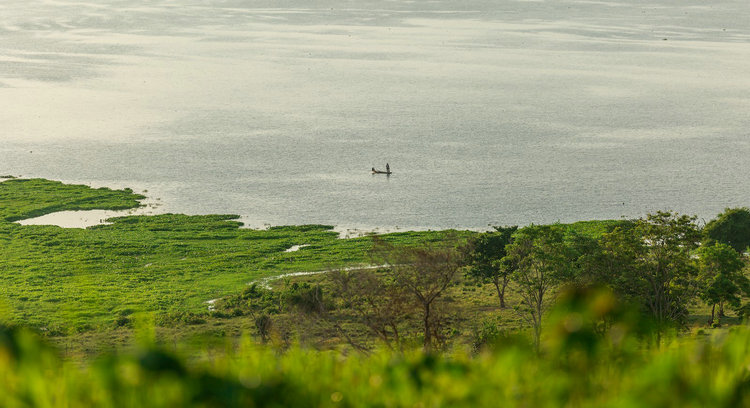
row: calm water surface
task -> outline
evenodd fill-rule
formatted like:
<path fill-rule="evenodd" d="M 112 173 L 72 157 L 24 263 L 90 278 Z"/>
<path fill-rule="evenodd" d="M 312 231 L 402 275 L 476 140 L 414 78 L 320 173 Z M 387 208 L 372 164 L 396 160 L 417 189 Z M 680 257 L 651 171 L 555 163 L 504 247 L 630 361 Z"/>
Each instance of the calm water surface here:
<path fill-rule="evenodd" d="M 321 223 L 347 227 L 460 228 L 639 216 L 658 209 L 672 209 L 709 218 L 727 206 L 750 206 L 750 4 L 745 0 L 493 1 L 276 1 L 230 0 L 117 1 L 5 0 L 0 4 L 0 174 L 42 177 L 101 186 L 131 187 L 161 201 L 160 211 L 241 214 L 251 225 Z M 388 161 L 394 173 L 391 177 L 369 175 L 370 167 L 383 168 Z"/>

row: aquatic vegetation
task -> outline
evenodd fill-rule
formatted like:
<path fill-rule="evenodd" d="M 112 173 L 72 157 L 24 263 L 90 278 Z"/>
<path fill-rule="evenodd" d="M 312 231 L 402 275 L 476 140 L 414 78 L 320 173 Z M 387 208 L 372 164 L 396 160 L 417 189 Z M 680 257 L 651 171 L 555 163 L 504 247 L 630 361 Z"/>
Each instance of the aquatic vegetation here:
<path fill-rule="evenodd" d="M 140 205 L 139 201 L 146 197 L 133 193 L 131 189 L 115 190 L 104 188 L 95 189 L 82 185 L 68 185 L 60 182 L 41 179 L 12 179 L 0 183 L 0 219 L 7 221 L 13 221 L 34 217 L 59 211 L 70 210 L 108 209 L 113 210 L 136 208 Z"/>
<path fill-rule="evenodd" d="M 261 277 L 281 274 L 287 272 L 324 270 L 335 267 L 367 264 L 371 238 L 338 239 L 338 234 L 325 225 L 278 226 L 263 230 L 243 229 L 234 215 L 209 215 L 193 216 L 174 214 L 117 217 L 109 220 L 111 224 L 82 229 L 69 229 L 52 226 L 21 226 L 11 221 L 63 210 L 134 208 L 143 197 L 128 190 L 93 189 L 85 186 L 36 179 L 32 180 L 10 180 L 0 184 L 0 299 L 6 320 L 26 324 L 50 334 L 65 334 L 117 327 L 136 311 L 152 311 L 162 314 L 185 312 L 198 314 L 207 312 L 206 301 L 242 291 L 246 284 Z M 409 245 L 442 240 L 450 231 L 437 232 L 408 232 L 389 234 L 383 239 L 396 244 Z M 297 251 L 286 252 L 293 245 L 306 245 Z"/>

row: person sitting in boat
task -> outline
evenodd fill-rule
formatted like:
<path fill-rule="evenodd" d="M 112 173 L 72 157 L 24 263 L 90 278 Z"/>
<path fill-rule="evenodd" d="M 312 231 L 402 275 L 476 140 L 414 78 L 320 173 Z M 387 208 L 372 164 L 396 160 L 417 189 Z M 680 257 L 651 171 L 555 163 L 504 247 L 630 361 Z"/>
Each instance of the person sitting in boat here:
<path fill-rule="evenodd" d="M 376 171 L 374 167 L 372 167 L 372 172 L 376 172 Z"/>

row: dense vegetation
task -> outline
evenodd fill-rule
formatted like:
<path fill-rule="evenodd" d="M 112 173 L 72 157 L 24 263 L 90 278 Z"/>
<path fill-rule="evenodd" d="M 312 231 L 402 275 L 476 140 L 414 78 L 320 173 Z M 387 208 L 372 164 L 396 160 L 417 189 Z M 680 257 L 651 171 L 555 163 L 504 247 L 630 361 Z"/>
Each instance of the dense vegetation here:
<path fill-rule="evenodd" d="M 750 209 L 728 209 L 701 229 L 692 217 L 661 211 L 640 219 L 497 228 L 485 233 L 463 231 L 409 232 L 340 240 L 328 225 L 286 226 L 257 230 L 243 228 L 233 215 L 190 216 L 175 214 L 119 217 L 89 229 L 68 229 L 51 226 L 21 226 L 13 221 L 63 210 L 135 208 L 143 197 L 128 190 L 93 189 L 44 180 L 11 180 L 0 184 L 0 406 L 496 406 L 741 406 L 750 404 L 750 330 L 738 324 L 750 312 L 747 246 L 750 241 Z M 328 271 L 324 274 L 284 276 L 288 273 Z M 29 328 L 56 345 L 52 348 Z M 102 343 L 119 343 L 113 347 L 98 347 Z"/>
<path fill-rule="evenodd" d="M 499 228 L 493 232 L 472 235 L 467 241 L 444 241 L 439 246 L 399 247 L 376 239 L 370 254 L 384 266 L 377 271 L 363 270 L 339 271 L 272 291 L 252 286 L 240 294 L 223 299 L 217 306 L 233 314 L 247 314 L 254 318 L 261 338 L 266 339 L 271 334 L 274 320 L 284 320 L 279 314 L 296 312 L 318 323 L 321 331 L 358 349 L 367 349 L 366 341 L 368 336 L 397 349 L 418 343 L 426 350 L 444 349 L 452 344 L 481 344 L 484 333 L 528 327 L 534 345 L 539 348 L 549 308 L 553 306 L 559 292 L 567 287 L 607 287 L 621 301 L 638 310 L 640 319 L 654 327 L 658 335 L 674 330 L 685 330 L 690 325 L 719 327 L 729 321 L 737 322 L 747 314 L 750 281 L 747 277 L 747 259 L 727 244 L 709 238 L 701 246 L 702 235 L 693 218 L 669 212 L 659 212 L 638 220 L 606 224 L 604 229 L 595 231 L 575 225 L 553 225 Z M 494 302 L 488 303 L 492 289 L 478 296 L 470 290 L 473 282 L 480 288 L 491 282 L 496 294 Z"/>
<path fill-rule="evenodd" d="M 445 354 L 426 354 L 420 351 L 393 352 L 389 350 L 343 355 L 337 351 L 317 351 L 295 347 L 281 352 L 246 338 L 228 351 L 204 350 L 199 360 L 182 358 L 180 352 L 168 352 L 150 345 L 147 332 L 138 353 L 105 356 L 81 368 L 76 362 L 64 362 L 25 330 L 0 328 L 0 405 L 10 407 L 44 406 L 163 407 L 185 406 L 352 407 L 471 407 L 492 406 L 525 407 L 737 407 L 750 405 L 750 332 L 746 328 L 705 336 L 677 339 L 672 337 L 659 348 L 646 340 L 648 335 L 626 309 L 621 309 L 608 292 L 573 291 L 562 296 L 549 321 L 550 328 L 538 354 L 524 341 L 508 337 L 498 338 L 493 348 L 475 356 L 459 350 Z M 614 323 L 603 332 L 599 324 L 604 320 Z"/>

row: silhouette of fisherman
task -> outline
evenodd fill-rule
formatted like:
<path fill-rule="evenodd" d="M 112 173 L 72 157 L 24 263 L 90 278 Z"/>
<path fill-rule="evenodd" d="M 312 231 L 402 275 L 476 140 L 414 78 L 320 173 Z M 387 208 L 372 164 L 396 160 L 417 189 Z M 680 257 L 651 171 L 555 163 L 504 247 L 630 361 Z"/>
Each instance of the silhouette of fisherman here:
<path fill-rule="evenodd" d="M 389 173 L 390 173 L 390 168 L 388 162 L 386 165 L 386 172 Z"/>

